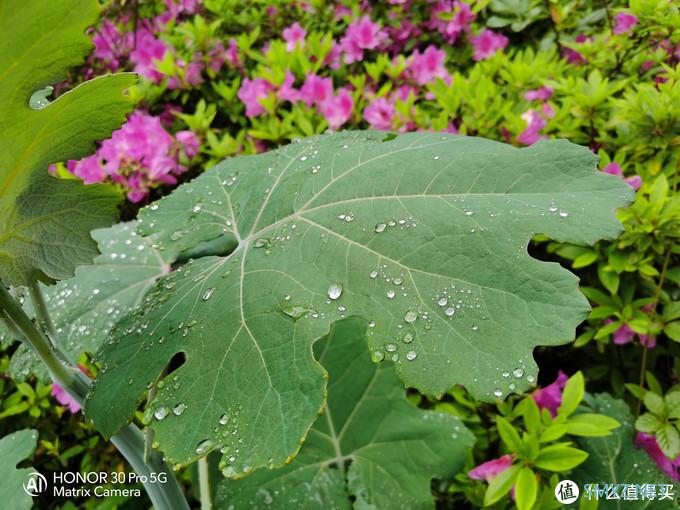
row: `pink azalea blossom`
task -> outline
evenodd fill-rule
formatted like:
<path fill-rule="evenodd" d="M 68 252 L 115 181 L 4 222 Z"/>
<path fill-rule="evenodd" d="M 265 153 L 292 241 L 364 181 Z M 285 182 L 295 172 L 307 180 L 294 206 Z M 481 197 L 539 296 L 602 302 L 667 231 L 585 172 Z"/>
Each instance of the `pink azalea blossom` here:
<path fill-rule="evenodd" d="M 438 0 L 436 4 L 430 9 L 431 18 L 428 24 L 429 28 L 439 31 L 442 35 L 445 41 L 450 44 L 454 44 L 459 35 L 465 31 L 469 31 L 469 24 L 474 20 L 476 16 L 471 10 L 470 6 L 466 3 L 457 0 L 453 2 L 450 0 Z M 453 16 L 450 15 L 453 10 Z"/>
<path fill-rule="evenodd" d="M 200 149 L 200 142 L 198 138 L 195 133 L 189 130 L 184 130 L 176 133 L 175 138 L 181 145 L 187 158 L 192 159 L 197 155 Z"/>
<path fill-rule="evenodd" d="M 636 335 L 640 338 L 640 344 L 648 348 L 654 348 L 656 345 L 656 337 L 653 335 L 648 335 L 638 334 L 627 324 L 624 323 L 612 333 L 612 340 L 614 344 L 621 345 L 627 344 L 632 342 Z M 610 324 L 613 322 L 611 319 L 605 319 L 604 324 Z"/>
<path fill-rule="evenodd" d="M 134 35 L 130 32 L 121 32 L 115 24 L 109 20 L 104 20 L 99 30 L 94 33 L 92 40 L 95 46 L 93 53 L 93 57 L 101 61 L 108 70 L 115 71 L 119 69 L 123 58 L 127 57 L 132 50 L 134 45 Z"/>
<path fill-rule="evenodd" d="M 540 409 L 548 409 L 553 417 L 557 414 L 557 408 L 561 405 L 562 397 L 562 391 L 564 388 L 568 379 L 568 376 L 560 370 L 557 379 L 551 384 L 543 388 L 539 388 L 532 393 L 531 396 Z"/>
<path fill-rule="evenodd" d="M 513 455 L 507 454 L 502 457 L 485 462 L 479 465 L 467 473 L 469 477 L 475 480 L 483 480 L 490 482 L 501 473 L 512 466 L 513 462 Z"/>
<path fill-rule="evenodd" d="M 396 54 L 400 53 L 408 41 L 413 40 L 420 36 L 422 32 L 421 28 L 419 26 L 412 23 L 408 20 L 402 20 L 400 24 L 395 26 L 389 26 L 385 29 L 391 41 L 391 43 L 388 48 L 391 53 Z"/>
<path fill-rule="evenodd" d="M 355 62 L 363 60 L 364 50 L 372 50 L 377 48 L 387 40 L 387 33 L 380 29 L 380 24 L 372 22 L 369 16 L 364 16 L 350 23 L 340 43 L 344 52 L 345 62 L 349 64 Z"/>
<path fill-rule="evenodd" d="M 553 88 L 546 86 L 544 86 L 537 89 L 527 91 L 524 95 L 524 98 L 528 101 L 543 100 L 547 100 L 551 98 L 554 92 Z"/>
<path fill-rule="evenodd" d="M 95 154 L 84 158 L 79 161 L 69 160 L 66 165 L 68 170 L 75 175 L 83 180 L 85 184 L 91 184 L 104 181 L 107 175 L 100 163 L 99 157 Z"/>
<path fill-rule="evenodd" d="M 384 98 L 377 98 L 370 105 L 365 108 L 364 113 L 364 119 L 370 124 L 371 128 L 381 130 L 388 130 L 392 129 L 395 110 L 394 106 Z"/>
<path fill-rule="evenodd" d="M 260 102 L 260 99 L 266 98 L 268 95 L 274 88 L 272 84 L 266 80 L 261 78 L 257 78 L 252 80 L 245 78 L 242 83 L 237 96 L 246 105 L 246 116 L 250 118 L 258 116 L 266 111 Z"/>
<path fill-rule="evenodd" d="M 445 51 L 439 50 L 434 46 L 430 44 L 422 54 L 417 49 L 413 52 L 411 64 L 408 70 L 409 76 L 419 85 L 423 85 L 431 82 L 438 77 L 444 79 L 448 79 L 448 74 L 443 64 L 446 56 Z"/>
<path fill-rule="evenodd" d="M 56 383 L 52 383 L 51 390 L 51 394 L 55 397 L 59 404 L 69 409 L 70 413 L 76 413 L 80 411 L 81 407 L 75 399 L 64 389 L 60 385 Z"/>
<path fill-rule="evenodd" d="M 542 139 L 547 139 L 547 136 L 539 134 L 540 130 L 544 129 L 547 125 L 546 119 L 535 110 L 530 109 L 520 117 L 528 124 L 524 131 L 517 136 L 517 141 L 526 145 L 531 145 Z"/>
<path fill-rule="evenodd" d="M 294 88 L 295 76 L 291 72 L 287 70 L 286 72 L 284 81 L 279 88 L 277 92 L 277 96 L 279 100 L 285 101 L 289 101 L 292 103 L 299 101 L 301 97 L 300 91 Z"/>
<path fill-rule="evenodd" d="M 353 110 L 354 103 L 351 93 L 346 89 L 340 89 L 335 96 L 329 97 L 318 105 L 319 111 L 326 119 L 331 129 L 337 129 L 345 123 L 350 117 Z"/>
<path fill-rule="evenodd" d="M 229 41 L 229 46 L 226 52 L 226 61 L 234 67 L 238 68 L 243 66 L 239 56 L 238 50 L 238 46 L 237 42 L 233 37 Z"/>
<path fill-rule="evenodd" d="M 583 64 L 587 62 L 586 58 L 578 51 L 572 48 L 564 47 L 563 51 L 563 55 L 569 63 L 576 64 Z M 587 41 L 588 37 L 580 33 L 575 39 L 575 43 L 583 43 Z"/>
<path fill-rule="evenodd" d="M 635 439 L 635 446 L 644 449 L 647 454 L 656 462 L 661 471 L 676 481 L 680 481 L 680 455 L 672 460 L 665 456 L 659 447 L 655 436 L 641 432 L 637 432 Z"/>
<path fill-rule="evenodd" d="M 310 74 L 306 79 L 301 88 L 300 93 L 302 101 L 309 106 L 321 103 L 333 94 L 333 86 L 331 78 L 322 78 L 314 74 Z"/>
<path fill-rule="evenodd" d="M 625 177 L 623 172 L 619 164 L 614 161 L 603 168 L 602 171 L 609 174 L 618 176 L 627 182 L 633 189 L 638 190 L 641 186 L 643 182 L 641 177 L 638 174 L 628 178 Z"/>
<path fill-rule="evenodd" d="M 134 66 L 134 71 L 139 74 L 147 78 L 155 83 L 160 83 L 164 76 L 157 68 L 158 62 L 163 60 L 167 51 L 172 51 L 164 42 L 154 36 L 150 30 L 143 28 L 137 31 L 136 38 L 136 47 L 130 54 L 130 59 Z"/>
<path fill-rule="evenodd" d="M 638 20 L 636 16 L 626 13 L 622 12 L 617 14 L 614 19 L 615 23 L 613 29 L 613 33 L 619 35 L 624 34 L 630 31 L 636 25 Z"/>
<path fill-rule="evenodd" d="M 474 49 L 473 60 L 478 61 L 492 57 L 496 52 L 505 48 L 509 42 L 507 38 L 501 34 L 498 34 L 488 29 L 484 29 L 479 35 L 469 37 Z"/>
<path fill-rule="evenodd" d="M 307 32 L 302 28 L 298 22 L 296 22 L 282 31 L 283 38 L 286 42 L 286 49 L 289 51 L 294 51 L 299 44 L 299 48 L 303 48 L 305 43 L 305 39 Z"/>

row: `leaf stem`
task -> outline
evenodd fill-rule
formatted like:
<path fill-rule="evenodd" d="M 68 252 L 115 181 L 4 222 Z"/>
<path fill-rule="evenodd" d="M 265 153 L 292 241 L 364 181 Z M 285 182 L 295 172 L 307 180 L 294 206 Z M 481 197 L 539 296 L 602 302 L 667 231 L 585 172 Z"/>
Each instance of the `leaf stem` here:
<path fill-rule="evenodd" d="M 49 314 L 42 290 L 38 281 L 32 281 L 29 287 L 29 293 L 38 318 L 42 322 L 50 337 L 52 342 L 56 342 L 56 330 Z"/>
<path fill-rule="evenodd" d="M 208 458 L 206 457 L 199 458 L 198 463 L 198 473 L 200 493 L 201 510 L 212 510 L 212 504 L 210 484 L 210 479 Z"/>
<path fill-rule="evenodd" d="M 0 283 L 0 317 L 12 331 L 18 330 L 20 338 L 31 346 L 40 359 L 48 369 L 54 381 L 63 388 L 82 406 L 91 387 L 91 381 L 81 372 L 70 364 L 56 346 L 51 343 L 26 314 L 19 303 L 14 299 L 2 283 Z M 147 463 L 144 457 L 144 441 L 141 431 L 131 423 L 110 439 L 139 476 L 154 507 L 158 510 L 188 510 L 189 506 L 174 475 L 166 463 L 161 460 L 157 453 L 149 456 Z"/>

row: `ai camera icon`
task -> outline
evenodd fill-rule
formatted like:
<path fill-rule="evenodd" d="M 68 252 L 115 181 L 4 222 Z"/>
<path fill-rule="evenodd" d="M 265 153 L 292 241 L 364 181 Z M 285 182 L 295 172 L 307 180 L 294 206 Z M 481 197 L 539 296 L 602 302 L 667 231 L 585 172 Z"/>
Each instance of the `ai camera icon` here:
<path fill-rule="evenodd" d="M 562 480 L 556 485 L 555 490 L 555 496 L 557 500 L 561 503 L 566 504 L 575 502 L 578 498 L 580 493 L 578 484 L 570 480 Z"/>
<path fill-rule="evenodd" d="M 28 474 L 23 484 L 23 489 L 29 496 L 36 497 L 38 496 L 47 489 L 47 480 L 45 476 L 35 471 Z"/>

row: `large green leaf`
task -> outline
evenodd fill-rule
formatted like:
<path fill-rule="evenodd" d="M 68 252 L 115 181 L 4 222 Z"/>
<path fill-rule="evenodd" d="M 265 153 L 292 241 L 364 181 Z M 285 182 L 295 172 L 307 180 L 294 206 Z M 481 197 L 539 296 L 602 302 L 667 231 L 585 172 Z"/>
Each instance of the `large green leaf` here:
<path fill-rule="evenodd" d="M 27 458 L 35 449 L 38 435 L 35 430 L 26 429 L 11 434 L 0 439 L 0 458 L 2 462 L 0 466 L 0 498 L 3 508 L 15 510 L 29 510 L 32 506 L 32 498 L 24 491 L 23 486 L 27 479 L 27 475 L 33 472 L 32 468 L 16 469 L 17 464 Z"/>
<path fill-rule="evenodd" d="M 95 352 L 105 340 L 118 319 L 140 304 L 146 292 L 153 284 L 157 278 L 169 271 L 169 267 L 158 250 L 152 247 L 149 239 L 140 236 L 135 232 L 136 222 L 118 224 L 110 228 L 93 231 L 92 236 L 97 242 L 101 253 L 92 264 L 76 268 L 75 276 L 67 280 L 63 280 L 53 286 L 43 286 L 46 303 L 56 330 L 56 342 L 75 364 L 82 352 Z M 21 345 L 11 360 L 10 373 L 16 379 L 21 380 L 34 373 L 45 379 L 50 379 L 47 371 L 28 346 Z M 29 300 L 24 300 L 24 307 L 29 315 L 34 314 Z M 0 325 L 0 339 L 8 334 Z"/>
<path fill-rule="evenodd" d="M 371 362 L 364 340 L 365 323 L 354 318 L 334 324 L 329 336 L 315 344 L 316 359 L 327 369 L 329 376 L 327 404 L 323 414 L 314 424 L 298 457 L 290 465 L 276 470 L 262 469 L 243 479 L 224 481 L 220 487 L 218 508 L 256 509 L 268 506 L 279 509 L 352 509 L 352 499 L 356 508 L 434 508 L 430 488 L 431 479 L 452 477 L 463 466 L 467 450 L 474 444 L 474 437 L 457 418 L 450 415 L 417 409 L 406 400 L 404 388 L 392 369 L 391 361 L 378 365 Z M 224 474 L 230 476 L 229 462 L 238 458 L 238 453 L 226 452 Z"/>
<path fill-rule="evenodd" d="M 32 108 L 28 101 L 36 91 L 65 79 L 68 68 L 81 63 L 92 46 L 84 30 L 96 21 L 98 13 L 97 0 L 1 0 L 0 5 L 0 136 L 0 278 L 7 284 L 21 285 L 38 278 L 46 282 L 71 276 L 76 265 L 90 262 L 97 252 L 89 232 L 94 228 L 112 224 L 120 195 L 102 185 L 85 186 L 80 181 L 55 179 L 48 174 L 48 164 L 85 155 L 94 151 L 93 141 L 105 138 L 124 121 L 124 115 L 133 105 L 121 92 L 134 83 L 134 75 L 115 75 L 98 78 L 77 87 L 46 106 Z"/>
<path fill-rule="evenodd" d="M 635 448 L 633 443 L 635 430 L 633 417 L 625 401 L 615 399 L 606 393 L 593 396 L 587 396 L 586 401 L 594 412 L 611 417 L 620 422 L 621 426 L 613 431 L 612 435 L 604 437 L 585 437 L 576 439 L 578 446 L 589 454 L 587 459 L 568 477 L 581 485 L 581 500 L 584 496 L 584 484 L 599 484 L 601 489 L 606 484 L 672 484 L 673 482 L 660 472 L 653 461 L 644 450 Z M 616 509 L 676 509 L 678 504 L 672 499 L 656 499 L 624 500 L 607 499 L 603 495 L 599 501 L 599 510 Z M 619 487 L 618 493 L 622 494 L 623 488 Z"/>
<path fill-rule="evenodd" d="M 161 279 L 149 293 L 145 305 L 121 321 L 98 356 L 104 365 L 86 409 L 104 434 L 113 434 L 133 413 L 143 392 L 158 378 L 175 354 L 184 353 L 187 362 L 164 379 L 151 408 L 159 418 L 152 422 L 160 446 L 173 461 L 186 462 L 204 453 L 198 444 L 209 438 L 215 448 L 239 441 L 243 452 L 235 470 L 282 463 L 295 452 L 323 404 L 323 370 L 312 358 L 311 343 L 328 333 L 331 323 L 353 314 L 370 320 L 368 340 L 375 359 L 392 358 L 404 383 L 427 393 L 440 394 L 459 382 L 485 401 L 499 399 L 512 390 L 524 391 L 534 383 L 537 370 L 531 354 L 534 346 L 563 344 L 573 338 L 575 326 L 586 317 L 588 303 L 578 290 L 576 277 L 556 264 L 541 262 L 526 255 L 529 238 L 539 232 L 563 241 L 589 243 L 620 232 L 612 210 L 627 203 L 633 191 L 619 179 L 595 171 L 595 156 L 587 149 L 562 141 L 540 142 L 524 150 L 482 139 L 420 132 L 395 136 L 377 132 L 356 132 L 317 137 L 268 153 L 228 160 L 142 212 L 139 229 L 172 259 L 198 258 Z M 240 413 L 238 434 L 226 438 L 215 430 L 222 414 Z M 180 417 L 168 411 L 176 406 L 185 410 Z"/>

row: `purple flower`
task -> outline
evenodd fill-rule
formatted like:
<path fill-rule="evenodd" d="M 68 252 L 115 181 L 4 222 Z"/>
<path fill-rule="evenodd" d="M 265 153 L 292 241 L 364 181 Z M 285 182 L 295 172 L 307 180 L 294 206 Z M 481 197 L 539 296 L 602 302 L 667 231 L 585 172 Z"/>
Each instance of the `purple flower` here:
<path fill-rule="evenodd" d="M 467 473 L 469 477 L 475 480 L 484 480 L 488 482 L 492 481 L 497 476 L 504 471 L 512 466 L 513 460 L 513 455 L 507 454 L 499 458 L 482 463 Z"/>
<path fill-rule="evenodd" d="M 343 125 L 350 117 L 353 109 L 354 103 L 352 96 L 347 89 L 340 89 L 337 94 L 326 99 L 318 105 L 319 112 L 325 117 L 331 129 L 336 129 Z"/>
<path fill-rule="evenodd" d="M 331 78 L 322 78 L 314 74 L 310 74 L 306 79 L 300 90 L 301 99 L 308 106 L 321 103 L 333 94 L 333 86 Z"/>
<path fill-rule="evenodd" d="M 564 388 L 568 379 L 568 376 L 560 370 L 557 379 L 551 384 L 543 388 L 539 388 L 532 393 L 531 396 L 540 409 L 548 409 L 553 418 L 556 414 L 558 408 L 561 404 L 562 398 L 562 391 Z"/>
<path fill-rule="evenodd" d="M 69 409 L 70 413 L 75 413 L 79 412 L 81 408 L 77 401 L 64 389 L 57 383 L 53 383 L 51 387 L 51 394 L 55 397 L 59 404 Z"/>
<path fill-rule="evenodd" d="M 474 20 L 476 16 L 471 10 L 469 5 L 463 2 L 457 0 L 453 2 L 449 0 L 440 0 L 430 9 L 431 18 L 428 24 L 429 28 L 439 31 L 448 44 L 453 44 L 461 32 L 469 30 L 469 24 Z M 453 10 L 453 16 L 450 15 Z"/>
<path fill-rule="evenodd" d="M 370 105 L 365 108 L 364 113 L 364 119 L 370 124 L 371 128 L 381 130 L 388 130 L 392 129 L 393 121 L 395 110 L 394 106 L 384 98 L 377 98 Z"/>
<path fill-rule="evenodd" d="M 448 74 L 443 64 L 446 54 L 443 50 L 438 50 L 434 45 L 429 45 L 422 54 L 417 49 L 413 52 L 411 64 L 408 70 L 409 76 L 419 85 L 423 85 L 432 81 L 438 77 L 444 79 L 448 79 Z"/>
<path fill-rule="evenodd" d="M 540 130 L 545 128 L 547 126 L 547 122 L 544 117 L 540 115 L 537 111 L 531 109 L 520 116 L 528 124 L 524 131 L 517 136 L 517 141 L 526 145 L 531 145 L 542 139 L 546 139 L 547 136 L 539 134 Z"/>
<path fill-rule="evenodd" d="M 345 62 L 349 64 L 355 62 L 363 60 L 363 54 L 365 50 L 370 50 L 375 49 L 387 39 L 387 34 L 380 29 L 380 24 L 372 22 L 369 16 L 363 16 L 349 25 L 340 43 L 344 53 Z"/>
<path fill-rule="evenodd" d="M 543 86 L 537 89 L 527 91 L 524 95 L 524 98 L 528 101 L 543 100 L 547 100 L 551 98 L 554 92 L 552 88 L 547 86 Z"/>
<path fill-rule="evenodd" d="M 270 92 L 274 89 L 273 85 L 265 79 L 259 78 L 252 80 L 245 78 L 242 83 L 237 96 L 246 105 L 246 116 L 250 118 L 258 116 L 266 111 L 260 102 L 260 99 L 266 98 Z"/>
<path fill-rule="evenodd" d="M 299 44 L 299 48 L 303 48 L 305 42 L 306 32 L 297 21 L 290 26 L 283 30 L 283 38 L 286 42 L 286 49 L 289 51 L 294 51 Z"/>
<path fill-rule="evenodd" d="M 654 348 L 656 345 L 656 337 L 653 335 L 649 335 L 637 334 L 629 325 L 624 323 L 616 330 L 612 333 L 612 340 L 614 344 L 621 345 L 627 344 L 633 341 L 636 335 L 639 337 L 641 345 L 647 348 Z M 604 324 L 610 324 L 614 321 L 610 319 L 605 319 Z"/>
<path fill-rule="evenodd" d="M 292 103 L 299 101 L 301 97 L 300 91 L 294 88 L 295 76 L 291 72 L 287 70 L 286 72 L 284 81 L 279 88 L 277 92 L 277 96 L 279 100 L 285 101 L 289 101 Z"/>
<path fill-rule="evenodd" d="M 655 436 L 649 435 L 639 431 L 636 435 L 634 443 L 636 447 L 644 449 L 647 454 L 656 462 L 661 471 L 673 479 L 673 480 L 680 481 L 680 455 L 672 460 L 665 456 L 659 447 Z"/>
<path fill-rule="evenodd" d="M 624 34 L 628 32 L 636 25 L 638 20 L 636 16 L 626 13 L 622 12 L 615 15 L 615 23 L 613 29 L 613 33 L 617 35 Z"/>
<path fill-rule="evenodd" d="M 164 76 L 157 68 L 158 62 L 163 60 L 167 51 L 172 51 L 164 42 L 154 36 L 152 32 L 146 28 L 142 28 L 137 31 L 136 38 L 136 47 L 130 54 L 130 59 L 134 66 L 134 71 L 139 74 L 147 78 L 155 83 L 160 83 Z"/>
<path fill-rule="evenodd" d="M 504 49 L 508 43 L 508 39 L 501 34 L 498 34 L 488 29 L 484 29 L 479 35 L 469 37 L 474 49 L 473 60 L 478 61 L 492 57 L 497 51 Z"/>
<path fill-rule="evenodd" d="M 92 40 L 95 46 L 93 53 L 94 57 L 102 61 L 106 68 L 112 71 L 118 70 L 120 66 L 120 60 L 128 55 L 134 46 L 134 35 L 130 32 L 121 32 L 116 25 L 109 20 L 104 20 L 100 29 L 94 33 Z"/>
<path fill-rule="evenodd" d="M 176 140 L 182 145 L 184 152 L 187 158 L 192 159 L 197 155 L 200 150 L 200 142 L 198 138 L 195 133 L 189 130 L 184 130 L 176 133 L 175 136 Z"/>
<path fill-rule="evenodd" d="M 617 176 L 621 178 L 630 185 L 633 189 L 637 190 L 641 187 L 642 183 L 642 179 L 639 175 L 635 175 L 629 178 L 626 178 L 619 164 L 615 162 L 613 162 L 603 167 L 602 172 Z"/>

